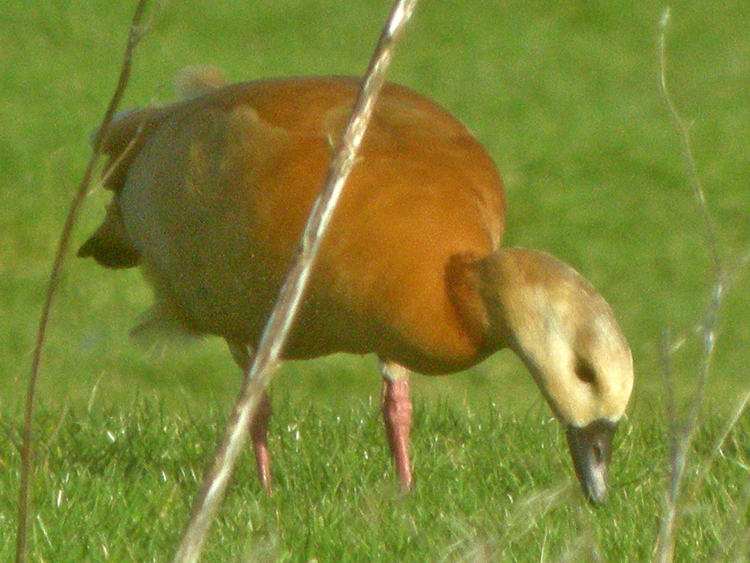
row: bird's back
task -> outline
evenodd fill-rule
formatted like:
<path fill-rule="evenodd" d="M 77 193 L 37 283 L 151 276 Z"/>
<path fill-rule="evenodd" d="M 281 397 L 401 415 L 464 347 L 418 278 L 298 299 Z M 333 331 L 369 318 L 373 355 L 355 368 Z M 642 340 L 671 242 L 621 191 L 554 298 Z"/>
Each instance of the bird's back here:
<path fill-rule="evenodd" d="M 227 86 L 195 99 L 126 115 L 108 131 L 105 147 L 114 159 L 126 151 L 110 181 L 125 231 L 155 289 L 160 309 L 189 331 L 215 334 L 255 345 L 295 252 L 299 238 L 357 94 L 359 81 L 345 78 L 300 78 L 262 81 Z M 498 248 L 504 225 L 504 195 L 493 161 L 463 125 L 437 105 L 406 88 L 386 84 L 354 168 L 321 249 L 306 299 L 284 356 L 303 359 L 335 352 L 375 353 L 423 373 L 449 372 L 474 362 L 482 347 L 466 328 L 448 293 L 446 267 L 451 257 L 460 254 L 481 257 Z"/>

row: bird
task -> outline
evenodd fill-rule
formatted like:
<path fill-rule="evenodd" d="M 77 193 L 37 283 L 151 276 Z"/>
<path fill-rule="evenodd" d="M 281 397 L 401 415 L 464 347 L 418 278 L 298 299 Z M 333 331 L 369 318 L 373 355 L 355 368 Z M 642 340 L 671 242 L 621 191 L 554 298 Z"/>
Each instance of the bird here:
<path fill-rule="evenodd" d="M 376 354 L 382 379 L 381 409 L 389 448 L 401 488 L 411 489 L 414 482 L 409 452 L 412 406 L 409 394 L 409 374 L 442 375 L 466 370 L 502 349 L 510 349 L 522 360 L 565 432 L 575 474 L 588 501 L 596 505 L 606 502 L 613 436 L 626 411 L 634 380 L 632 354 L 608 302 L 579 272 L 543 250 L 501 246 L 506 210 L 505 191 L 494 161 L 466 126 L 435 102 L 409 88 L 389 82 L 384 85 L 355 164 L 322 242 L 304 298 L 283 352 L 283 359 L 311 359 L 334 353 Z M 154 307 L 136 331 L 169 325 L 189 334 L 223 337 L 237 365 L 246 370 L 299 246 L 298 242 L 361 86 L 360 78 L 333 76 L 270 78 L 233 84 L 201 70 L 180 74 L 177 101 L 123 112 L 102 132 L 101 152 L 107 156 L 101 183 L 113 193 L 102 224 L 77 252 L 113 269 L 140 267 L 154 291 Z M 267 435 L 272 403 L 265 392 L 250 429 L 260 483 L 269 493 L 273 491 Z"/>

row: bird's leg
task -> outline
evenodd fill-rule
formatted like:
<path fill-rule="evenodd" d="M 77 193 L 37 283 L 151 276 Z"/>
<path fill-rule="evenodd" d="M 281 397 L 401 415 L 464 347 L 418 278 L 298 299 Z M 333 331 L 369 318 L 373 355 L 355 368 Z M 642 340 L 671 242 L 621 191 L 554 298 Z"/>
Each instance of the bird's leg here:
<path fill-rule="evenodd" d="M 268 494 L 273 494 L 273 489 L 271 475 L 271 466 L 270 457 L 267 440 L 268 422 L 272 414 L 272 407 L 267 392 L 263 390 L 263 394 L 250 427 L 251 438 L 256 459 L 256 463 L 259 479 L 261 484 Z"/>
<path fill-rule="evenodd" d="M 255 455 L 258 475 L 261 485 L 271 495 L 273 491 L 271 478 L 270 457 L 267 440 L 268 423 L 272 413 L 272 409 L 268 393 L 264 390 L 250 426 L 250 434 Z M 245 344 L 228 341 L 229 348 L 235 361 L 243 371 L 245 378 L 250 365 L 251 355 Z"/>
<path fill-rule="evenodd" d="M 413 482 L 408 447 L 409 436 L 412 420 L 412 404 L 409 396 L 408 377 L 408 371 L 400 365 L 388 362 L 381 362 L 381 371 L 383 378 L 383 382 L 381 402 L 381 410 L 383 417 L 391 454 L 395 463 L 401 488 L 405 490 L 411 490 Z"/>

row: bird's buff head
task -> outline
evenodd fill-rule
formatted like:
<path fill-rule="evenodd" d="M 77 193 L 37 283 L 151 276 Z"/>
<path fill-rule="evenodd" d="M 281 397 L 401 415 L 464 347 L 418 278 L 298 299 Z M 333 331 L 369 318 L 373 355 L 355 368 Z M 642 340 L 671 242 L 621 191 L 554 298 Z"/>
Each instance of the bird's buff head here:
<path fill-rule="evenodd" d="M 525 363 L 558 419 L 565 427 L 575 472 L 589 500 L 599 505 L 605 501 L 607 492 L 607 469 L 611 458 L 612 442 L 615 430 L 627 407 L 634 380 L 632 357 L 627 343 L 617 324 L 610 306 L 591 284 L 573 269 L 546 253 L 531 250 L 510 248 L 498 251 L 477 263 L 483 302 L 486 309 L 490 338 L 496 338 L 498 346 L 511 348 Z"/>

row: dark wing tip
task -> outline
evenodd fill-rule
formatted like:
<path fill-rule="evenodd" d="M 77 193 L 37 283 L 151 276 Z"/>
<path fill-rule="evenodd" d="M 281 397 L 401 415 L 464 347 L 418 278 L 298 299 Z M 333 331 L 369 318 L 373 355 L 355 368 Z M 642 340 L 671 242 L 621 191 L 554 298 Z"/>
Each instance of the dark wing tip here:
<path fill-rule="evenodd" d="M 140 254 L 128 235 L 123 222 L 117 196 L 108 206 L 106 215 L 102 224 L 97 230 L 79 249 L 77 255 L 83 258 L 92 257 L 100 264 L 105 267 L 117 269 L 130 268 L 138 266 L 140 262 Z"/>
<path fill-rule="evenodd" d="M 101 265 L 108 268 L 119 269 L 131 268 L 139 265 L 140 261 L 140 256 L 137 250 L 131 245 L 114 243 L 110 240 L 107 240 L 97 233 L 91 236 L 78 250 L 77 256 L 83 258 L 92 257 Z"/>

